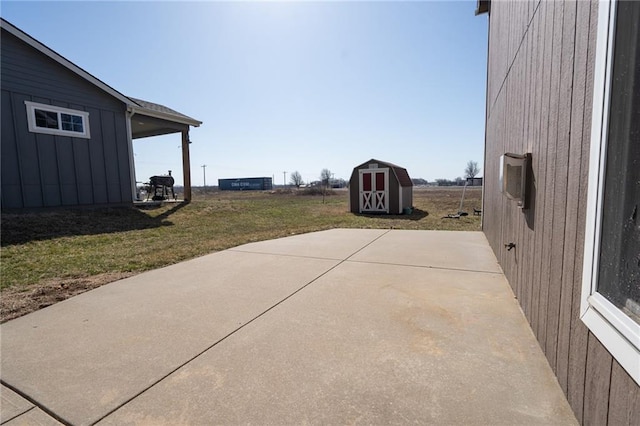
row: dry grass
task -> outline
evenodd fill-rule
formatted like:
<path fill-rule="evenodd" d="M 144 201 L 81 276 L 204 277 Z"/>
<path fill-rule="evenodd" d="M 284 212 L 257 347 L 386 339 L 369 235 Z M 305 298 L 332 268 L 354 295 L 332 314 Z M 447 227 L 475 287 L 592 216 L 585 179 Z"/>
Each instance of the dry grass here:
<path fill-rule="evenodd" d="M 185 205 L 170 205 L 144 210 L 130 208 L 99 210 L 60 210 L 44 213 L 3 214 L 0 252 L 2 279 L 0 285 L 2 292 L 0 314 L 3 320 L 24 312 L 14 312 L 16 306 L 23 305 L 33 310 L 80 292 L 119 278 L 250 242 L 333 228 L 355 228 L 469 230 L 480 230 L 480 217 L 471 215 L 458 219 L 441 219 L 447 214 L 457 212 L 462 192 L 460 188 L 428 188 L 414 190 L 414 205 L 416 209 L 412 215 L 392 216 L 376 216 L 354 215 L 348 211 L 348 196 L 346 191 L 337 191 L 322 203 L 322 196 L 297 195 L 293 192 L 278 193 L 258 192 L 218 192 L 196 195 L 192 203 Z M 474 207 L 480 208 L 481 188 L 471 188 L 466 191 L 465 209 L 471 213 Z M 33 299 L 44 295 L 50 299 L 24 303 L 15 300 L 21 298 Z"/>

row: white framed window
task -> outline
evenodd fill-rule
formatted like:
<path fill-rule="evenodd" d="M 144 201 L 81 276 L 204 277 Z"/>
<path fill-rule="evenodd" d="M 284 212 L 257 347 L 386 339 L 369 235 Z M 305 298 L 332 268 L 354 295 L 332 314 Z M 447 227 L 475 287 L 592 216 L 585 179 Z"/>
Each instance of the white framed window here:
<path fill-rule="evenodd" d="M 599 9 L 594 84 L 593 110 L 590 157 L 582 291 L 580 315 L 583 322 L 638 384 L 640 384 L 640 89 L 640 2 L 606 0 L 599 2 Z"/>
<path fill-rule="evenodd" d="M 30 132 L 41 133 L 90 139 L 89 112 L 70 109 L 44 104 L 37 103 L 29 101 L 25 101 L 28 121 L 28 127 Z"/>

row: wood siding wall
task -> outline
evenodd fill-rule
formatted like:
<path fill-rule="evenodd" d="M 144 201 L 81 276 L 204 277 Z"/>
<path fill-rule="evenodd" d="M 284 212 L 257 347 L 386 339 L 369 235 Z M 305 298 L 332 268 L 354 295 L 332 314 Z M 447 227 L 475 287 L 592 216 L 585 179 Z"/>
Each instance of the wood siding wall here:
<path fill-rule="evenodd" d="M 125 105 L 10 34 L 2 30 L 1 69 L 1 175 L 3 208 L 31 208 L 82 205 L 104 205 L 128 203 L 132 202 L 132 195 L 125 111 Z M 89 112 L 89 118 L 91 139 L 86 139 L 57 136 L 28 132 L 25 100 Z"/>
<path fill-rule="evenodd" d="M 639 424 L 640 389 L 579 318 L 586 205 L 598 3 L 594 1 L 535 0 L 523 1 L 493 0 L 490 9 L 487 93 L 487 115 L 484 184 L 483 229 L 528 320 L 578 420 L 584 424 Z M 533 184 L 530 210 L 523 211 L 501 194 L 499 186 L 499 157 L 506 152 L 532 154 Z M 517 246 L 509 252 L 503 245 L 514 242 Z"/>

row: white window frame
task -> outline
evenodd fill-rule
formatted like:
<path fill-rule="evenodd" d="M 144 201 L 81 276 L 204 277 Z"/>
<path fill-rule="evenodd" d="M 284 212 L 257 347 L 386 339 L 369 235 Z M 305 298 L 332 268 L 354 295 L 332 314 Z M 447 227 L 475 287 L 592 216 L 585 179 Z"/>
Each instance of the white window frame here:
<path fill-rule="evenodd" d="M 89 112 L 76 110 L 45 104 L 38 103 L 29 101 L 25 101 L 28 123 L 28 127 L 30 132 L 81 138 L 90 139 Z M 36 116 L 35 111 L 36 109 L 56 113 L 58 117 L 58 129 L 40 127 L 36 125 Z M 68 114 L 82 117 L 83 132 L 64 130 L 60 127 L 62 126 L 61 114 Z"/>
<path fill-rule="evenodd" d="M 633 320 L 621 310 L 596 291 L 598 275 L 604 186 L 610 98 L 610 88 L 613 57 L 613 45 L 615 33 L 616 0 L 601 0 L 599 4 L 596 54 L 594 76 L 593 115 L 592 120 L 589 177 L 586 220 L 585 242 L 580 317 L 589 329 L 636 382 L 640 385 L 640 325 Z"/>

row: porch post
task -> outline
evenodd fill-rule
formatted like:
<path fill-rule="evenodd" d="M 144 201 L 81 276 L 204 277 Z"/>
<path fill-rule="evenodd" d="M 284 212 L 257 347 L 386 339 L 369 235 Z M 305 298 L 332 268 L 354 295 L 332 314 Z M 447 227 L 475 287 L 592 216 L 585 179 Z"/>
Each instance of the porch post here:
<path fill-rule="evenodd" d="M 139 194 L 137 190 L 137 185 L 135 171 L 135 163 L 134 159 L 132 129 L 131 123 L 131 119 L 134 113 L 128 109 L 126 115 L 127 142 L 128 143 L 129 157 L 130 177 L 131 181 L 132 201 L 140 201 Z"/>
<path fill-rule="evenodd" d="M 189 140 L 189 129 L 187 126 L 187 129 L 182 131 L 182 149 L 183 171 L 184 198 L 185 202 L 191 202 L 191 190 L 190 167 Z"/>

